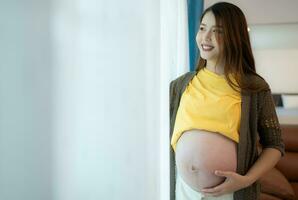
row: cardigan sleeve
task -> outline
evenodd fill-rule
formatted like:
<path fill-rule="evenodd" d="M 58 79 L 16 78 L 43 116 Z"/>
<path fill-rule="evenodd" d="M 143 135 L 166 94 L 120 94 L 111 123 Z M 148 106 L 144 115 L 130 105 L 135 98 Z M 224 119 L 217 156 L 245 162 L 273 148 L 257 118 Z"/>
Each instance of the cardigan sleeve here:
<path fill-rule="evenodd" d="M 270 88 L 268 90 L 260 92 L 258 100 L 259 105 L 258 116 L 258 131 L 260 139 L 260 144 L 261 144 L 263 148 L 274 148 L 280 151 L 282 156 L 284 156 L 285 152 L 285 148 L 281 133 L 281 130 L 277 115 L 276 113 L 275 106 Z"/>
<path fill-rule="evenodd" d="M 180 86 L 184 83 L 181 83 L 186 76 L 187 74 L 188 73 L 184 74 L 175 79 L 170 82 L 169 91 L 169 100 L 170 106 L 169 104 L 170 110 L 170 120 L 174 120 L 172 118 L 174 114 L 177 105 L 177 101 L 180 100 L 176 98 L 179 97 L 176 95 L 180 95 L 179 90 L 180 92 Z"/>
<path fill-rule="evenodd" d="M 174 86 L 174 80 L 170 82 L 169 95 L 170 111 L 169 109 L 170 113 L 170 119 L 171 119 L 173 112 L 174 107 L 173 96 L 174 96 L 176 92 Z"/>

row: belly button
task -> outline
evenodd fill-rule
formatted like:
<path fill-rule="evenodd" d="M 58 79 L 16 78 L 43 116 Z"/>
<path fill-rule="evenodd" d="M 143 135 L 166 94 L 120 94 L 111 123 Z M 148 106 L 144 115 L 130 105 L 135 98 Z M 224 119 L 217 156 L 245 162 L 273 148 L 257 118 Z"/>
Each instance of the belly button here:
<path fill-rule="evenodd" d="M 195 166 L 191 165 L 190 170 L 192 172 L 197 172 L 198 170 Z"/>

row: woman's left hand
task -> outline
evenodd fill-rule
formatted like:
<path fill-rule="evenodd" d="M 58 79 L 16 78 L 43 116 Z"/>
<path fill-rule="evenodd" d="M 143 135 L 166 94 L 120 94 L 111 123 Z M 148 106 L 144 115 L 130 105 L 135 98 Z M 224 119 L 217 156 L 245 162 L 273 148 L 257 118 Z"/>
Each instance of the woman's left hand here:
<path fill-rule="evenodd" d="M 219 176 L 226 177 L 226 180 L 221 184 L 212 188 L 205 188 L 201 190 L 201 194 L 202 192 L 204 196 L 216 196 L 214 197 L 220 196 L 224 194 L 231 193 L 233 192 L 249 186 L 251 183 L 249 182 L 251 182 L 247 176 L 244 176 L 234 172 L 226 171 L 222 171 L 216 170 L 215 173 L 215 175 Z"/>

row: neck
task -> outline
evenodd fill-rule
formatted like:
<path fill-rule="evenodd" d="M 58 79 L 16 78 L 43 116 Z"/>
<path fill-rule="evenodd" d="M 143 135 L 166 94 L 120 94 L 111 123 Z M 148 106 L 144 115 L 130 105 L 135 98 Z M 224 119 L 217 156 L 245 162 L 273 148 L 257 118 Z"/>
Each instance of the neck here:
<path fill-rule="evenodd" d="M 207 69 L 216 73 L 220 75 L 223 75 L 224 73 L 224 62 L 220 62 L 216 63 L 216 61 L 211 61 L 213 60 L 208 61 L 207 59 L 206 67 Z"/>

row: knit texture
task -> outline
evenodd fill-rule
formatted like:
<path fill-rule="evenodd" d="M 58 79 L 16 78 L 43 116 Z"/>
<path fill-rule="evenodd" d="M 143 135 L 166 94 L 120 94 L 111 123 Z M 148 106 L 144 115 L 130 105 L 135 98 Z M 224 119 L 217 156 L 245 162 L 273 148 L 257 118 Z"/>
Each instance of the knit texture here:
<path fill-rule="evenodd" d="M 238 147 L 237 152 L 237 173 L 241 175 L 245 175 L 258 158 L 257 143 L 259 142 L 263 148 L 274 148 L 279 150 L 283 157 L 285 153 L 284 144 L 282 139 L 280 125 L 276 113 L 273 99 L 269 85 L 263 80 L 257 77 L 253 77 L 252 81 L 256 81 L 255 78 L 259 82 L 263 82 L 263 84 L 267 85 L 266 89 L 255 93 L 241 92 L 241 97 L 242 101 L 241 106 L 241 116 Z M 181 97 L 188 84 L 196 74 L 196 72 L 188 72 L 173 80 L 170 84 L 170 88 L 169 92 L 170 98 L 170 130 L 169 139 L 171 140 L 177 112 Z M 260 195 L 260 185 L 258 180 L 250 186 L 234 192 L 234 200 L 258 200 Z M 173 149 L 170 144 L 169 148 L 170 156 L 170 199 L 175 200 L 176 170 L 175 157 Z"/>

